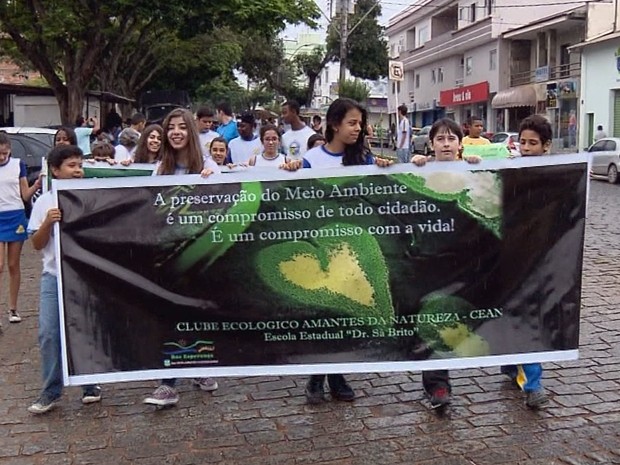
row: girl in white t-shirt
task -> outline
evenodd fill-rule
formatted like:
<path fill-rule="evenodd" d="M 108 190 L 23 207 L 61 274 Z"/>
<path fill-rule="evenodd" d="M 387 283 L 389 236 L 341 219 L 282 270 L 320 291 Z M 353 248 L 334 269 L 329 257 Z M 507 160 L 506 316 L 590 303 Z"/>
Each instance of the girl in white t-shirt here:
<path fill-rule="evenodd" d="M 174 175 L 199 174 L 204 177 L 220 171 L 218 165 L 209 158 L 204 161 L 199 141 L 197 127 L 191 112 L 180 108 L 172 111 L 168 114 L 163 123 L 163 138 L 161 152 L 161 160 L 156 163 L 153 175 Z M 162 407 L 175 405 L 180 400 L 175 387 L 177 379 L 165 379 L 161 384 L 150 396 L 144 399 L 144 403 L 155 405 Z M 212 391 L 218 388 L 217 382 L 209 378 L 194 379 L 194 383 L 198 385 L 203 391 Z"/>
<path fill-rule="evenodd" d="M 156 164 L 153 175 L 169 175 L 200 174 L 204 177 L 220 172 L 218 165 L 210 159 L 203 159 L 202 152 L 200 147 L 197 128 L 192 114 L 187 110 L 179 108 L 170 112 L 165 119 L 163 125 L 164 135 L 162 144 L 161 159 Z"/>
<path fill-rule="evenodd" d="M 273 167 L 277 168 L 281 165 L 286 162 L 286 158 L 280 151 L 281 138 L 276 126 L 269 124 L 268 125 L 262 126 L 260 132 L 260 140 L 263 145 L 263 149 L 260 155 L 251 157 L 248 162 L 249 166 L 266 167 Z"/>
<path fill-rule="evenodd" d="M 367 126 L 367 111 L 355 101 L 345 98 L 339 98 L 332 103 L 327 111 L 325 133 L 326 144 L 318 146 L 307 151 L 301 160 L 292 160 L 284 164 L 282 168 L 291 171 L 301 168 L 338 168 L 344 166 L 374 164 L 382 167 L 386 167 L 393 163 L 388 160 L 379 158 L 375 159 L 364 145 L 365 135 L 365 130 Z M 327 378 L 332 399 L 346 401 L 354 401 L 355 393 L 342 374 L 328 374 Z M 310 375 L 305 392 L 308 403 L 316 404 L 324 401 L 324 386 L 326 375 L 320 374 Z"/>
<path fill-rule="evenodd" d="M 17 302 L 21 278 L 20 259 L 23 243 L 27 238 L 27 224 L 24 203 L 30 201 L 33 195 L 42 185 L 39 177 L 32 186 L 28 186 L 26 165 L 24 161 L 11 157 L 11 142 L 7 134 L 0 132 L 0 278 L 2 278 L 4 268 L 5 254 L 7 258 L 9 275 L 9 322 L 14 323 L 20 322 L 21 318 L 17 310 Z"/>

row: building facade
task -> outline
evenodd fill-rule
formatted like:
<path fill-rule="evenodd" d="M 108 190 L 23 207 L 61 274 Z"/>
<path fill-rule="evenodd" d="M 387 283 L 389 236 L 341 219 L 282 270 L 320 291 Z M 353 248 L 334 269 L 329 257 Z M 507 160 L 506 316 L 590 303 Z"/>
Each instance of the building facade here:
<path fill-rule="evenodd" d="M 617 0 L 613 3 L 589 5 L 588 17 L 585 40 L 570 49 L 571 53 L 578 53 L 581 59 L 582 77 L 580 82 L 579 119 L 579 125 L 582 129 L 579 133 L 578 147 L 583 150 L 592 144 L 596 128 L 600 125 L 608 136 L 620 137 L 620 9 Z"/>
<path fill-rule="evenodd" d="M 531 31 L 522 30 L 522 36 L 508 37 L 507 33 L 527 26 L 581 5 L 535 0 L 521 0 L 518 5 L 513 1 L 503 0 L 429 0 L 407 9 L 391 20 L 387 31 L 391 57 L 404 63 L 405 79 L 401 82 L 390 82 L 389 95 L 389 111 L 393 119 L 397 106 L 404 103 L 408 106 L 413 124 L 419 126 L 430 124 L 439 117 L 448 116 L 463 124 L 473 115 L 483 118 L 489 131 L 495 132 L 515 128 L 520 119 L 539 110 L 538 101 L 545 101 L 546 82 L 557 77 L 552 74 L 536 76 L 536 69 L 546 67 L 554 72 L 559 51 L 557 43 L 566 44 L 557 38 L 558 32 L 545 33 L 545 28 L 555 28 L 556 22 L 541 25 L 543 33 L 530 38 Z M 529 85 L 529 77 L 531 72 L 545 86 L 510 92 L 511 87 L 519 87 L 518 76 Z M 546 48 L 539 44 L 547 44 L 546 56 L 541 52 Z M 581 39 L 577 38 L 571 43 L 577 43 Z M 519 61 L 519 66 L 515 66 L 515 60 Z"/>

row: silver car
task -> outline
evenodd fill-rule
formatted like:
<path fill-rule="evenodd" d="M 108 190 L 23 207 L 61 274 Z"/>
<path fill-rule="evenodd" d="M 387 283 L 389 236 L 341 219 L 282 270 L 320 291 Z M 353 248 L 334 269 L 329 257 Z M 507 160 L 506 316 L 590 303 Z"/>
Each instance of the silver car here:
<path fill-rule="evenodd" d="M 425 155 L 431 155 L 432 149 L 429 139 L 429 133 L 432 126 L 428 125 L 423 127 L 417 134 L 412 137 L 412 142 L 411 147 L 412 153 L 421 153 Z"/>
<path fill-rule="evenodd" d="M 620 180 L 618 174 L 620 167 L 620 138 L 610 138 L 601 139 L 594 143 L 588 150 L 591 155 L 591 175 L 600 176 L 606 176 L 609 183 L 615 184 Z"/>

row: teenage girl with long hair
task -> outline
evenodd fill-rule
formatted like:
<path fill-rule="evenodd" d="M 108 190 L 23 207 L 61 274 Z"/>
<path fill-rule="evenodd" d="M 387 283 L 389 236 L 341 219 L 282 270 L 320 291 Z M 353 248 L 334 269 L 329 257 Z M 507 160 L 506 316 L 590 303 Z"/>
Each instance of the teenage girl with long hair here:
<path fill-rule="evenodd" d="M 168 114 L 163 123 L 163 137 L 161 151 L 161 159 L 156 164 L 153 175 L 169 175 L 200 174 L 205 178 L 215 172 L 220 172 L 219 167 L 212 161 L 210 157 L 204 160 L 199 142 L 198 131 L 193 115 L 186 109 L 175 109 Z M 150 396 L 144 399 L 144 403 L 155 405 L 162 407 L 175 405 L 180 400 L 175 387 L 177 379 L 165 379 L 161 384 Z M 214 379 L 206 378 L 201 378 L 193 380 L 202 390 L 209 391 L 217 390 L 218 385 Z"/>

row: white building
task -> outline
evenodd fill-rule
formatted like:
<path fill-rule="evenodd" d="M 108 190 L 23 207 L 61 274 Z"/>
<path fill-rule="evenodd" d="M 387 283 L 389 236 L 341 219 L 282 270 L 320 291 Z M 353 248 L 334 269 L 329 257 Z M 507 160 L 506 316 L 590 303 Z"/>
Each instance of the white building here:
<path fill-rule="evenodd" d="M 582 129 L 579 133 L 579 139 L 578 148 L 583 149 L 589 146 L 593 141 L 593 136 L 597 126 L 601 125 L 608 136 L 620 137 L 620 9 L 617 0 L 615 3 L 599 4 L 590 4 L 585 41 L 571 48 L 571 53 L 581 52 L 581 58 L 582 76 L 580 89 L 581 95 L 579 125 Z"/>
<path fill-rule="evenodd" d="M 554 16 L 585 4 L 523 0 L 428 0 L 424 3 L 418 2 L 390 20 L 387 32 L 391 58 L 404 62 L 405 80 L 399 83 L 390 82 L 389 113 L 395 114 L 397 105 L 406 104 L 412 114 L 412 125 L 424 126 L 443 116 L 451 117 L 463 124 L 474 114 L 483 118 L 489 131 L 513 129 L 523 116 L 540 110 L 537 102 L 545 100 L 544 83 L 554 77 L 550 69 L 555 68 L 560 46 L 557 37 L 563 33 L 556 30 L 565 18 L 551 20 Z M 511 90 L 511 86 L 518 87 L 517 73 L 527 73 L 521 77 L 524 85 L 532 86 L 530 81 L 539 83 L 539 87 Z M 522 27 L 536 22 L 540 22 L 536 34 Z M 521 29 L 521 36 L 508 37 L 509 31 Z M 577 36 L 572 44 L 582 40 Z M 543 17 L 550 21 L 542 22 Z"/>

